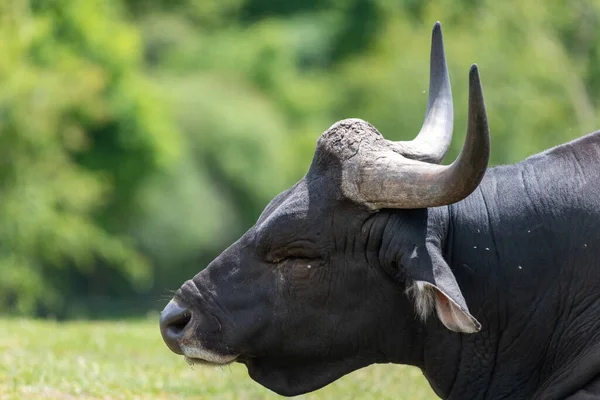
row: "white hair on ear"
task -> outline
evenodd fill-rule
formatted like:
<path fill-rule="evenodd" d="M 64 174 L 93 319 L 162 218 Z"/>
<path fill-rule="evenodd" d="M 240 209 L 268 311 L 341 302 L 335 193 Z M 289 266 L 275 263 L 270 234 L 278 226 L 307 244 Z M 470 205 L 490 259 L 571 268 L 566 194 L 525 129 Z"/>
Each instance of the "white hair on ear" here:
<path fill-rule="evenodd" d="M 419 316 L 424 322 L 433 311 L 435 303 L 435 297 L 433 285 L 423 281 L 415 281 L 407 288 L 406 292 L 413 301 L 415 306 L 415 310 Z"/>

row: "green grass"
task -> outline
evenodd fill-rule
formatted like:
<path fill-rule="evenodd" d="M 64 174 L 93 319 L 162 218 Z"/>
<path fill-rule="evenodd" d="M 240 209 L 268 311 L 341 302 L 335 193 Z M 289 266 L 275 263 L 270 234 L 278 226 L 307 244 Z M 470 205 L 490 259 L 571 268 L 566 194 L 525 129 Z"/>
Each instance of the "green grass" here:
<path fill-rule="evenodd" d="M 58 322 L 12 319 L 0 319 L 0 399 L 234 399 L 276 399 L 280 397 L 252 381 L 242 364 L 218 368 L 188 366 L 182 358 L 170 353 L 161 340 L 155 319 L 150 320 L 111 322 Z M 392 365 L 376 365 L 355 372 L 312 394 L 296 397 L 300 399 L 429 399 L 436 398 L 418 369 Z"/>

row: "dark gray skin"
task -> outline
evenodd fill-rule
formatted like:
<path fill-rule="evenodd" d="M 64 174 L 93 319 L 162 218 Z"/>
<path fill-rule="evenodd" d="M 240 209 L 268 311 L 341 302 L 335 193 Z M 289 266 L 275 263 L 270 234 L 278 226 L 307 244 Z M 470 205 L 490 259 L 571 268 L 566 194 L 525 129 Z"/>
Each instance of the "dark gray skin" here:
<path fill-rule="evenodd" d="M 411 208 L 374 208 L 348 197 L 344 167 L 356 148 L 369 148 L 382 139 L 376 129 L 362 120 L 346 120 L 334 125 L 320 139 L 308 174 L 293 187 L 276 197 L 266 208 L 255 225 L 194 278 L 183 285 L 163 312 L 160 325 L 165 342 L 174 352 L 185 355 L 189 362 L 220 365 L 236 361 L 246 365 L 251 378 L 277 393 L 290 396 L 317 390 L 351 371 L 375 363 L 398 363 L 420 367 L 438 396 L 448 399 L 600 399 L 600 170 L 600 133 L 595 133 L 530 158 L 518 164 L 489 169 L 475 190 L 461 201 L 437 207 Z M 436 314 L 422 321 L 414 306 L 421 293 L 413 291 L 415 282 L 432 283 Z"/>
<path fill-rule="evenodd" d="M 440 327 L 428 326 L 434 332 L 431 349 L 426 343 L 423 370 L 438 395 L 444 398 L 519 399 L 583 399 L 600 398 L 600 251 L 600 131 L 532 157 L 518 164 L 490 169 L 476 191 L 465 200 L 445 208 L 435 210 L 448 222 L 444 234 L 446 246 L 445 257 L 452 268 L 468 304 L 484 327 L 477 335 L 461 335 L 443 331 Z"/>

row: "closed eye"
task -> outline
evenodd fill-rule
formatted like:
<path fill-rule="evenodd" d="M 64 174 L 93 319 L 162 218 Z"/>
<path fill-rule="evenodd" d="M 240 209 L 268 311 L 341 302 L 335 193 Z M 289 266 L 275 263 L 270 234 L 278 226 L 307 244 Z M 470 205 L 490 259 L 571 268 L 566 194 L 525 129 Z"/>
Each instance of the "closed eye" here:
<path fill-rule="evenodd" d="M 317 261 L 320 259 L 318 258 L 297 257 L 292 256 L 288 256 L 286 257 L 273 259 L 268 261 L 271 263 L 276 264 L 280 264 L 287 261 L 298 261 L 308 263 L 313 261 Z"/>
<path fill-rule="evenodd" d="M 294 261 L 306 263 L 318 261 L 322 258 L 318 257 L 310 257 L 302 256 L 290 255 L 286 255 L 288 256 L 280 257 L 268 257 L 267 260 L 270 263 L 276 264 L 280 264 L 287 261 Z"/>
<path fill-rule="evenodd" d="M 287 245 L 289 246 L 284 246 L 274 249 L 267 254 L 266 260 L 271 263 L 280 263 L 284 261 L 291 260 L 296 260 L 309 261 L 318 260 L 322 258 L 320 252 L 316 248 L 312 247 L 300 247 L 292 245 Z"/>

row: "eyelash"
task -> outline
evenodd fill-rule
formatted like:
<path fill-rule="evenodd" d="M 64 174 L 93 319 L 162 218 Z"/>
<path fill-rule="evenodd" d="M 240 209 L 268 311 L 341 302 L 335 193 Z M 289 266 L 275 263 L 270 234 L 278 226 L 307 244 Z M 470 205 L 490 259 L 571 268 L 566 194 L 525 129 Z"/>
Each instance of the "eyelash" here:
<path fill-rule="evenodd" d="M 278 264 L 288 260 L 295 260 L 309 262 L 313 262 L 322 258 L 320 253 L 317 249 L 310 247 L 304 247 L 288 245 L 288 246 L 279 247 L 266 252 L 265 255 L 265 260 L 270 263 Z"/>
<path fill-rule="evenodd" d="M 276 257 L 271 258 L 268 262 L 269 262 L 273 264 L 279 264 L 285 261 L 292 260 L 296 260 L 310 262 L 314 262 L 318 261 L 319 257 L 310 257 L 296 256 L 288 255 L 290 256 Z"/>

